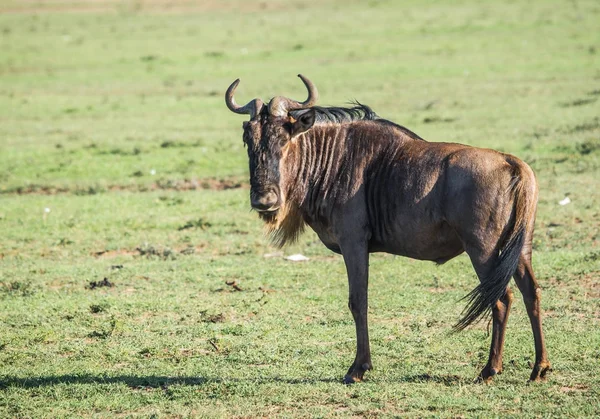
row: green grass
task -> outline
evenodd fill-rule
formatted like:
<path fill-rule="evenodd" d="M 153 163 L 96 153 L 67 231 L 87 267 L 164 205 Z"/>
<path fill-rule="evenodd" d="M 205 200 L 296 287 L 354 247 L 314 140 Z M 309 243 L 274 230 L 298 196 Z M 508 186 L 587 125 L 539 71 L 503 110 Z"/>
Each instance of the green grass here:
<path fill-rule="evenodd" d="M 597 417 L 600 413 L 600 196 L 597 191 L 600 174 L 600 7 L 595 1 L 429 2 L 358 1 L 294 2 L 109 2 L 28 2 L 0 1 L 0 358 L 0 417 L 138 416 L 173 417 L 332 417 L 336 416 L 467 417 Z M 273 256 L 257 216 L 248 210 L 247 157 L 241 141 L 241 117 L 226 110 L 222 93 L 235 78 L 243 79 L 236 94 L 239 102 L 282 94 L 303 100 L 306 94 L 297 74 L 306 74 L 319 88 L 322 105 L 340 105 L 354 98 L 431 141 L 454 141 L 502 150 L 519 156 L 534 167 L 541 187 L 534 250 L 534 268 L 542 286 L 546 339 L 554 370 L 545 383 L 526 385 L 534 352 L 530 326 L 518 292 L 508 327 L 504 371 L 490 386 L 471 383 L 486 360 L 490 338 L 484 323 L 457 335 L 449 332 L 464 306 L 458 300 L 476 285 L 475 273 L 464 255 L 442 266 L 385 255 L 371 256 L 370 323 L 374 367 L 364 383 L 348 387 L 340 382 L 354 355 L 354 325 L 346 304 L 347 286 L 342 259 L 326 250 L 311 232 L 283 252 L 307 254 L 309 262 L 295 263 Z M 566 195 L 573 201 L 567 206 L 557 205 Z"/>

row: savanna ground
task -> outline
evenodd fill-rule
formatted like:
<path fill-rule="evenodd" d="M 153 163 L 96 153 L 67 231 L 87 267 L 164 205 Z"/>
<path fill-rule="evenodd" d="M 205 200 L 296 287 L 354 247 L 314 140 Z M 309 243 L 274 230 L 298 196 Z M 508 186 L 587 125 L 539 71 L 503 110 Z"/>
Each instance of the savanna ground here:
<path fill-rule="evenodd" d="M 541 416 L 597 417 L 600 413 L 600 193 L 600 4 L 596 1 L 424 2 L 294 1 L 37 1 L 1 0 L 0 5 L 0 400 L 1 417 L 136 416 L 175 417 L 202 416 L 532 417 Z M 518 291 L 508 327 L 504 372 L 490 386 L 471 383 L 487 358 L 490 337 L 485 322 L 456 335 L 449 332 L 465 304 L 458 301 L 478 283 L 465 255 L 442 266 L 384 255 L 371 256 L 370 317 L 374 369 L 364 383 L 347 387 L 340 382 L 354 355 L 354 325 L 346 305 L 347 287 L 342 258 L 328 252 L 310 232 L 283 254 L 304 253 L 309 262 L 290 263 L 269 246 L 256 216 L 249 211 L 246 155 L 241 138 L 242 117 L 229 112 L 222 101 L 225 88 L 239 76 L 238 101 L 281 94 L 304 100 L 305 90 L 295 74 L 304 73 L 318 85 L 323 105 L 341 105 L 354 98 L 373 107 L 380 115 L 407 126 L 430 141 L 453 141 L 498 149 L 520 156 L 535 169 L 541 186 L 533 264 L 543 291 L 546 339 L 554 371 L 545 383 L 526 384 L 533 358 L 533 338 Z M 558 205 L 567 196 L 571 204 Z"/>

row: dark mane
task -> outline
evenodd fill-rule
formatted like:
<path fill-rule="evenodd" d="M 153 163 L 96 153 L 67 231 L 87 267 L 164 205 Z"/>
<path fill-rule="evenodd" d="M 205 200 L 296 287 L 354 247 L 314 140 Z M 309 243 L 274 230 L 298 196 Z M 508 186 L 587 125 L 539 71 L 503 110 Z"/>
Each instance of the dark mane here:
<path fill-rule="evenodd" d="M 372 121 L 393 126 L 400 130 L 408 136 L 414 139 L 423 140 L 420 136 L 408 129 L 391 121 L 381 118 L 368 106 L 357 102 L 353 102 L 354 106 L 350 107 L 327 107 L 313 106 L 311 109 L 315 110 L 316 116 L 316 123 L 323 122 L 339 123 L 357 121 L 363 120 Z M 293 117 L 295 111 L 290 112 Z"/>
<path fill-rule="evenodd" d="M 311 108 L 316 111 L 316 122 L 331 122 L 335 123 L 348 122 L 360 120 L 376 120 L 380 118 L 369 106 L 356 102 L 355 101 L 354 106 L 346 108 L 342 107 L 325 107 L 315 106 Z"/>

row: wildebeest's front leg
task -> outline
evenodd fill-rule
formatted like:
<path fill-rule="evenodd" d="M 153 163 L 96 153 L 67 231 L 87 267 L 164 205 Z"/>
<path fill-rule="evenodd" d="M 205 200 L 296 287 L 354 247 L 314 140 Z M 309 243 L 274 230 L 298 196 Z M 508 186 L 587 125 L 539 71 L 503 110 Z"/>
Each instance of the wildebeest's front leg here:
<path fill-rule="evenodd" d="M 344 378 L 344 384 L 350 384 L 361 381 L 365 372 L 372 368 L 369 342 L 367 317 L 368 303 L 368 260 L 369 258 L 367 244 L 366 240 L 350 240 L 341 244 L 341 248 L 344 260 L 347 270 L 349 285 L 349 307 L 351 311 L 355 322 L 357 339 L 357 347 L 355 359 Z"/>

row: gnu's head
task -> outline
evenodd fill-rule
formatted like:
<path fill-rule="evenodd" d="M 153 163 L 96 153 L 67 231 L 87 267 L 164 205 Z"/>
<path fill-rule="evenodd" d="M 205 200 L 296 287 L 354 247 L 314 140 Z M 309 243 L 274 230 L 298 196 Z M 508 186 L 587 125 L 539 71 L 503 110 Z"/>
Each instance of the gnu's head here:
<path fill-rule="evenodd" d="M 280 162 L 283 149 L 290 139 L 311 128 L 314 123 L 315 115 L 314 110 L 308 109 L 315 104 L 318 98 L 318 92 L 313 83 L 302 75 L 298 75 L 305 85 L 308 91 L 308 97 L 303 103 L 281 96 L 274 97 L 266 106 L 261 99 L 255 98 L 243 106 L 238 105 L 234 98 L 234 93 L 239 83 L 239 79 L 233 82 L 226 91 L 225 100 L 227 107 L 234 113 L 250 115 L 250 120 L 243 123 L 243 140 L 247 147 L 249 160 L 251 191 L 251 206 L 265 218 L 273 218 L 284 202 L 280 180 Z"/>

